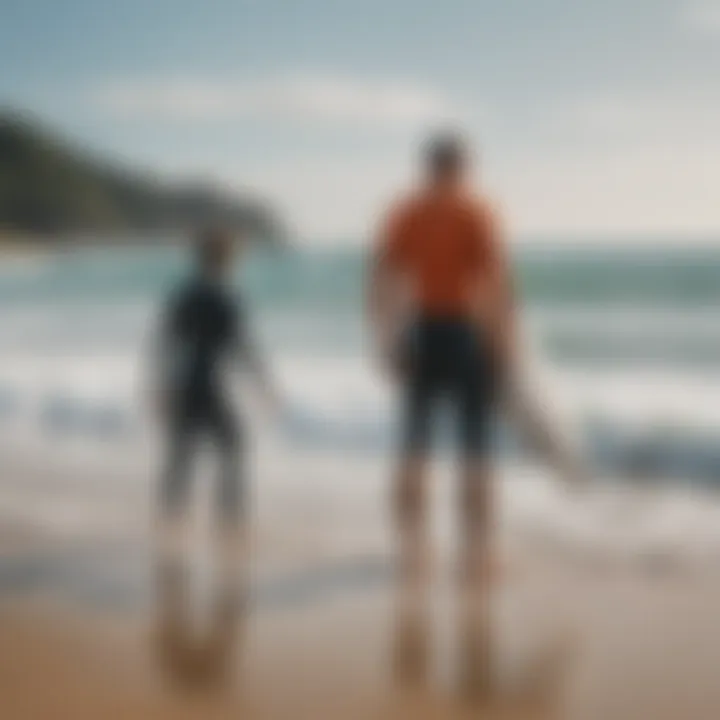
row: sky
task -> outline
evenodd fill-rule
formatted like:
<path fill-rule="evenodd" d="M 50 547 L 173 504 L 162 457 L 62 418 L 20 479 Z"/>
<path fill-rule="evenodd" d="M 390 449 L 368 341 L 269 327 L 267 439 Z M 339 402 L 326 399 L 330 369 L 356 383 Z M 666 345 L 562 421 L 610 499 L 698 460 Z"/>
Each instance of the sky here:
<path fill-rule="evenodd" d="M 175 176 L 207 179 L 266 197 L 276 205 L 298 237 L 308 242 L 355 242 L 370 232 L 385 205 L 417 176 L 417 149 L 428 132 L 449 126 L 464 129 L 476 146 L 476 181 L 501 204 L 514 235 L 524 238 L 623 236 L 720 235 L 720 0 L 192 0 L 0 0 L 0 104 L 33 112 L 74 141 L 134 165 Z"/>

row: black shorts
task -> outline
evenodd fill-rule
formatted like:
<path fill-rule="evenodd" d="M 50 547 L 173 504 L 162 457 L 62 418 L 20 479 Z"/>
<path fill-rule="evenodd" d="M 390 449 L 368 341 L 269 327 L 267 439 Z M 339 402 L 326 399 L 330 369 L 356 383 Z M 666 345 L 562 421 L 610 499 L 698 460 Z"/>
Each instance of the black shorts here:
<path fill-rule="evenodd" d="M 484 457 L 490 449 L 497 396 L 496 385 L 497 372 L 490 347 L 475 325 L 466 319 L 423 318 L 413 324 L 404 341 L 402 364 L 405 370 L 404 381 L 404 407 L 403 452 L 407 455 L 423 455 L 430 451 L 433 420 L 440 400 L 448 400 L 456 416 L 460 446 L 467 457 Z"/>
<path fill-rule="evenodd" d="M 197 435 L 206 434 L 223 449 L 239 448 L 242 443 L 242 425 L 229 403 L 220 393 L 186 388 L 179 392 L 174 402 L 170 428 L 173 435 L 188 440 Z"/>

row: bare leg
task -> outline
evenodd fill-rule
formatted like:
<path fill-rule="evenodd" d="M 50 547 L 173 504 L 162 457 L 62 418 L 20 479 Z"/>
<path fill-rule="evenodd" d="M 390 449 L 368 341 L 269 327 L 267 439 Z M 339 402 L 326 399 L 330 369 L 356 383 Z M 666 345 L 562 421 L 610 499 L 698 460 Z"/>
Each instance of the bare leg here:
<path fill-rule="evenodd" d="M 491 470 L 487 459 L 466 459 L 463 469 L 460 484 L 461 572 L 459 579 L 457 596 L 458 688 L 463 699 L 477 708 L 483 708 L 487 711 L 494 707 L 497 700 L 491 607 L 492 590 L 493 536 L 493 514 L 491 490 Z"/>
<path fill-rule="evenodd" d="M 219 402 L 214 415 L 216 438 L 220 455 L 220 471 L 218 479 L 217 492 L 216 559 L 218 563 L 218 573 L 223 587 L 230 592 L 238 583 L 242 560 L 247 554 L 248 537 L 245 477 L 243 471 L 244 464 L 242 434 L 241 429 L 226 403 Z"/>
<path fill-rule="evenodd" d="M 398 534 L 400 562 L 400 569 L 402 576 L 416 579 L 425 577 L 427 572 L 429 545 L 428 538 L 426 498 L 427 488 L 427 461 L 425 457 L 415 456 L 403 460 L 395 481 L 394 508 L 396 527 Z"/>
<path fill-rule="evenodd" d="M 244 558 L 240 552 L 234 558 L 231 578 L 222 567 L 224 548 L 221 544 L 216 547 L 218 571 L 213 587 L 210 611 L 210 625 L 205 632 L 199 634 L 190 599 L 191 571 L 187 560 L 179 557 L 161 558 L 157 566 L 157 615 L 155 632 L 159 659 L 171 678 L 187 687 L 208 687 L 228 679 L 237 646 L 241 644 L 246 610 Z"/>
<path fill-rule="evenodd" d="M 497 702 L 497 679 L 495 675 L 494 639 L 490 604 L 491 600 L 491 590 L 488 584 L 467 583 L 461 578 L 457 596 L 457 630 L 458 690 L 463 700 L 479 708 L 489 709 Z"/>
<path fill-rule="evenodd" d="M 427 460 L 415 455 L 405 459 L 396 478 L 395 499 L 395 511 L 400 553 L 400 563 L 396 578 L 395 605 L 395 622 L 393 644 L 393 667 L 394 677 L 399 689 L 412 692 L 413 696 L 426 690 L 429 682 L 431 643 L 430 610 L 428 592 L 428 562 L 429 545 L 427 537 L 426 478 Z"/>
<path fill-rule="evenodd" d="M 218 524 L 231 534 L 239 529 L 243 522 L 245 510 L 244 485 L 245 480 L 242 473 L 242 461 L 240 448 L 235 438 L 221 443 L 221 467 L 218 481 L 217 498 Z"/>
<path fill-rule="evenodd" d="M 459 511 L 461 531 L 461 567 L 464 580 L 470 585 L 481 585 L 490 581 L 493 569 L 494 516 L 491 477 L 491 470 L 487 460 L 470 459 L 465 462 L 460 483 L 460 504 Z"/>
<path fill-rule="evenodd" d="M 171 430 L 166 453 L 165 467 L 161 478 L 157 516 L 156 535 L 157 550 L 164 556 L 174 557 L 181 553 L 185 523 L 187 519 L 188 501 L 192 471 L 193 448 L 194 434 L 189 429 L 179 425 Z"/>
<path fill-rule="evenodd" d="M 243 445 L 241 428 L 227 400 L 222 398 L 215 398 L 210 405 L 209 421 L 220 456 L 220 470 L 217 487 L 217 506 L 218 524 L 231 532 L 235 531 L 240 524 L 244 513 L 244 494 L 243 459 L 242 455 Z"/>
<path fill-rule="evenodd" d="M 401 689 L 424 690 L 429 682 L 431 646 L 431 626 L 429 589 L 424 577 L 408 572 L 400 572 L 396 578 L 394 645 L 393 664 L 394 678 Z"/>
<path fill-rule="evenodd" d="M 517 655 L 512 666 L 507 666 L 504 673 L 500 673 L 498 629 L 493 616 L 492 604 L 494 597 L 492 584 L 484 583 L 469 585 L 461 580 L 458 587 L 457 618 L 457 690 L 464 705 L 471 706 L 476 713 L 483 712 L 485 717 L 536 719 L 561 717 L 562 704 L 565 697 L 565 680 L 574 656 L 574 647 L 570 637 L 563 634 L 553 638 L 533 657 L 525 659 Z"/>

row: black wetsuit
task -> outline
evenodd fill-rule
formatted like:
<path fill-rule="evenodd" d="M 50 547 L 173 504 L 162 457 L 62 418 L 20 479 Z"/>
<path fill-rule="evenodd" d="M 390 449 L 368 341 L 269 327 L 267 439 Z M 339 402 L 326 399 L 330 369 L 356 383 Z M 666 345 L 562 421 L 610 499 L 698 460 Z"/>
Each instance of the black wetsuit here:
<path fill-rule="evenodd" d="M 461 317 L 422 317 L 413 323 L 405 339 L 402 363 L 405 368 L 403 446 L 404 454 L 412 456 L 425 456 L 430 450 L 432 423 L 438 402 L 443 399 L 449 400 L 457 414 L 460 446 L 467 458 L 483 459 L 489 453 L 498 392 L 498 373 L 488 342 L 471 320 Z"/>
<path fill-rule="evenodd" d="M 243 483 L 241 472 L 242 427 L 233 409 L 226 384 L 227 364 L 240 357 L 252 359 L 242 307 L 223 285 L 199 278 L 191 281 L 174 296 L 166 308 L 162 331 L 162 372 L 169 404 L 169 443 L 167 465 L 162 482 L 162 500 L 164 509 L 170 513 L 183 509 L 187 501 L 191 470 L 190 466 L 195 453 L 195 442 L 200 434 L 208 434 L 221 452 L 222 469 L 218 490 L 218 511 L 223 519 L 235 521 L 241 511 Z"/>

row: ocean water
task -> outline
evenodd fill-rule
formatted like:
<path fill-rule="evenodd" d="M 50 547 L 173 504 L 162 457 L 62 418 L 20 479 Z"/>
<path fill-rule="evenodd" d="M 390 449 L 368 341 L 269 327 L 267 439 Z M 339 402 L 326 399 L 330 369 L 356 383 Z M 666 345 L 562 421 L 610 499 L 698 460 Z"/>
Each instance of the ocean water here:
<path fill-rule="evenodd" d="M 653 512 L 611 534 L 599 508 L 607 506 L 607 495 L 570 510 L 554 487 L 551 473 L 516 443 L 504 443 L 504 462 L 517 513 L 526 526 L 616 548 L 688 546 L 720 551 L 720 504 L 713 498 L 720 479 L 720 248 L 663 243 L 658 246 L 596 242 L 566 246 L 534 246 L 515 251 L 514 263 L 522 309 L 527 371 L 551 421 L 574 439 L 604 486 L 639 487 L 651 495 Z M 155 433 L 143 403 L 144 355 L 163 296 L 188 272 L 181 248 L 73 249 L 51 255 L 9 260 L 0 265 L 0 439 L 4 452 L 28 456 L 45 466 L 116 469 L 126 485 L 147 483 L 148 465 L 144 460 Z M 258 444 L 271 444 L 276 477 L 288 472 L 299 456 L 344 466 L 343 493 L 378 486 L 367 474 L 378 474 L 393 445 L 393 394 L 376 371 L 369 353 L 362 313 L 365 259 L 362 250 L 344 248 L 258 253 L 246 259 L 235 280 L 253 310 L 253 324 L 278 378 L 290 410 L 277 422 L 257 421 Z M 244 399 L 247 414 L 254 414 L 252 399 Z"/>

